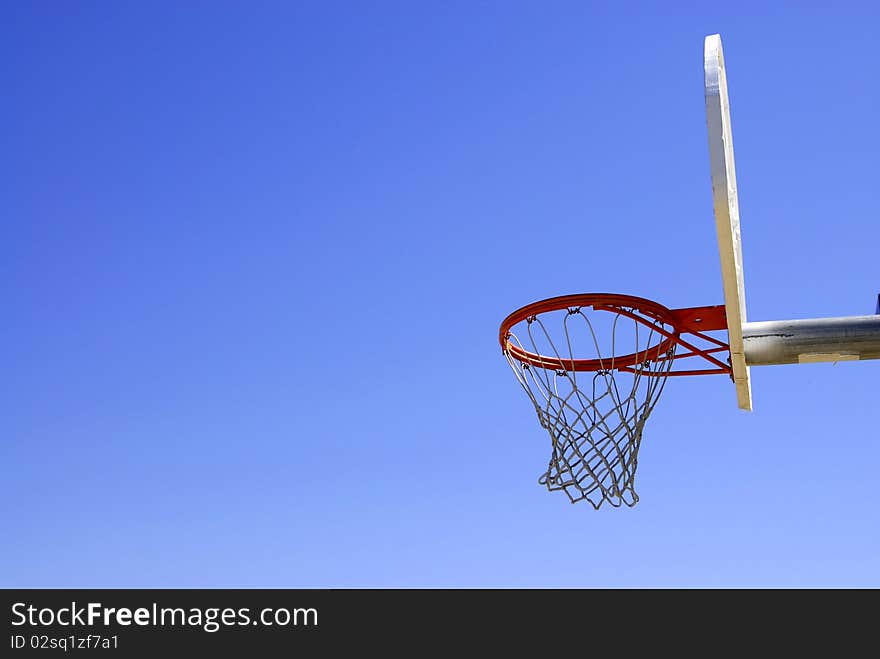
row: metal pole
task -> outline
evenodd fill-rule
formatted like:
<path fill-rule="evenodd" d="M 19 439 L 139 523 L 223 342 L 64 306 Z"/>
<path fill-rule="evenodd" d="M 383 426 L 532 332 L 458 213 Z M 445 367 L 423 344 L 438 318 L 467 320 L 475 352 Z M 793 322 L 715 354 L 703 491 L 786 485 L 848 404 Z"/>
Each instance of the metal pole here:
<path fill-rule="evenodd" d="M 755 322 L 743 323 L 744 352 L 746 363 L 750 366 L 880 359 L 880 315 Z"/>

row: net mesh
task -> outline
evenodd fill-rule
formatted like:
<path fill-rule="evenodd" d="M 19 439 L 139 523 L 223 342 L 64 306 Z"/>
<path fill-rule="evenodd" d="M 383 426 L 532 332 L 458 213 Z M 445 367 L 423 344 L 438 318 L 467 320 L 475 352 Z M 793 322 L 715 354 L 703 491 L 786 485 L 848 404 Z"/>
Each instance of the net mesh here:
<path fill-rule="evenodd" d="M 508 362 L 534 406 L 541 426 L 548 431 L 551 442 L 551 454 L 547 470 L 540 476 L 539 483 L 551 491 L 563 490 L 573 503 L 585 500 L 598 510 L 605 502 L 612 506 L 633 506 L 640 500 L 635 490 L 635 476 L 644 425 L 663 389 L 673 363 L 675 345 L 662 354 L 648 348 L 658 344 L 658 326 L 669 332 L 672 328 L 653 317 L 647 318 L 636 309 L 600 310 L 578 307 L 531 316 L 511 329 L 508 339 L 510 344 L 532 353 L 552 358 L 562 366 L 567 361 L 586 358 L 599 359 L 600 370 L 579 372 L 562 368 L 546 368 L 521 361 L 505 351 Z M 618 357 L 634 353 L 638 356 L 637 364 L 622 367 Z"/>

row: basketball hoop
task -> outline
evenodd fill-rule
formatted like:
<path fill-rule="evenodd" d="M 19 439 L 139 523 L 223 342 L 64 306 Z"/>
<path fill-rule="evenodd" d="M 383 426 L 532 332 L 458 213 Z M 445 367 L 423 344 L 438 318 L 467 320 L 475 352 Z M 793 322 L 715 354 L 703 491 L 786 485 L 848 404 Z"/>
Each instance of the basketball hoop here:
<path fill-rule="evenodd" d="M 586 294 L 555 297 L 525 306 L 508 316 L 501 325 L 499 336 L 503 354 L 536 410 L 541 425 L 550 435 L 552 449 L 548 467 L 538 481 L 550 490 L 563 490 L 573 502 L 587 499 L 597 510 L 602 504 L 634 506 L 638 499 L 634 485 L 639 449 L 645 424 L 670 377 L 721 374 L 731 377 L 739 409 L 753 410 L 750 367 L 787 364 L 810 364 L 846 361 L 880 360 L 880 295 L 874 315 L 792 319 L 750 322 L 747 317 L 742 238 L 726 67 L 720 35 L 707 35 L 703 48 L 703 79 L 714 221 L 725 305 L 673 309 L 643 298 L 612 294 Z M 723 330 L 724 341 L 708 333 Z"/>
<path fill-rule="evenodd" d="M 727 329 L 724 305 L 671 310 L 647 299 L 617 294 L 583 294 L 556 297 L 530 304 L 509 315 L 501 325 L 499 338 L 504 355 L 535 408 L 541 425 L 550 433 L 552 448 L 548 469 L 538 480 L 549 490 L 563 490 L 573 503 L 586 499 L 597 509 L 606 501 L 614 507 L 638 503 L 634 482 L 643 428 L 670 375 L 732 374 L 724 353 L 729 353 L 729 345 L 705 332 Z"/>

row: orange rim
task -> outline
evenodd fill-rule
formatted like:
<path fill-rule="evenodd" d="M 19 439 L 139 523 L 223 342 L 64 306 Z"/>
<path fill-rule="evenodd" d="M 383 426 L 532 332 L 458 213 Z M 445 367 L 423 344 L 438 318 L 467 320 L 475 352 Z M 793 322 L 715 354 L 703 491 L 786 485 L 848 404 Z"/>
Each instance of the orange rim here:
<path fill-rule="evenodd" d="M 729 352 L 730 345 L 704 332 L 727 329 L 724 305 L 694 307 L 671 310 L 656 302 L 635 296 L 601 293 L 591 293 L 554 297 L 527 305 L 510 314 L 501 325 L 499 338 L 503 353 L 525 364 L 546 369 L 569 371 L 632 370 L 637 365 L 645 362 L 662 360 L 678 344 L 688 351 L 672 354 L 669 358 L 675 360 L 701 356 L 707 363 L 706 368 L 655 372 L 640 370 L 643 374 L 671 376 L 726 374 L 732 377 L 731 364 L 720 361 L 716 355 Z M 517 324 L 548 312 L 564 310 L 572 311 L 584 307 L 620 314 L 640 323 L 666 337 L 656 344 L 636 353 L 602 359 L 563 359 L 532 353 L 510 342 L 512 328 Z M 700 349 L 681 335 L 694 336 L 712 345 Z"/>
<path fill-rule="evenodd" d="M 630 367 L 648 360 L 655 360 L 667 353 L 677 344 L 680 332 L 673 312 L 659 303 L 639 297 L 617 294 L 591 293 L 560 296 L 532 303 L 512 312 L 502 323 L 498 337 L 503 351 L 519 361 L 539 368 L 582 372 L 604 370 L 611 368 L 618 369 Z M 510 341 L 511 329 L 519 323 L 547 312 L 576 309 L 588 306 L 596 310 L 611 311 L 628 317 L 658 332 L 667 338 L 654 345 L 636 353 L 605 359 L 575 359 L 565 360 L 530 352 L 515 345 Z M 667 331 L 662 324 L 672 327 L 673 331 Z"/>

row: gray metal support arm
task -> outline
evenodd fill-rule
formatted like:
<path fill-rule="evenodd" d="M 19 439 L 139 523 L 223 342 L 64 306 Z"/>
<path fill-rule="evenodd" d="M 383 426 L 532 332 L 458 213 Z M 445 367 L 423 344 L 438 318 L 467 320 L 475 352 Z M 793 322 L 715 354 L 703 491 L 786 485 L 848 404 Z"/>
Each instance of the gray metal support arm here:
<path fill-rule="evenodd" d="M 880 315 L 755 322 L 747 322 L 743 324 L 744 351 L 746 363 L 750 366 L 880 359 Z"/>

